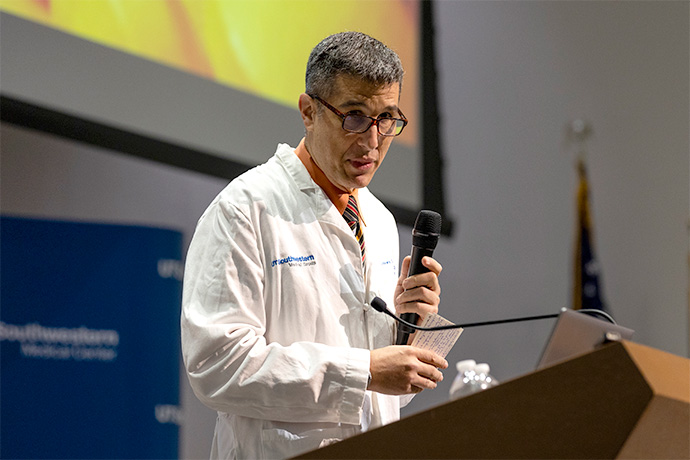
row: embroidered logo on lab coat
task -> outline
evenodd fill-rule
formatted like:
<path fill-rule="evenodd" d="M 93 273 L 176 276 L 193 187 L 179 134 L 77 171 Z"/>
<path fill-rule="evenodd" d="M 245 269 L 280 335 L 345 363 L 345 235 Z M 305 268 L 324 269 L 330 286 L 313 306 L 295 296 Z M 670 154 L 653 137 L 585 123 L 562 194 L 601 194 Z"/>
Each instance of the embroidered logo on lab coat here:
<path fill-rule="evenodd" d="M 316 263 L 315 258 L 313 254 L 306 256 L 290 256 L 280 259 L 276 259 L 271 262 L 271 267 L 275 267 L 286 264 L 290 267 L 299 267 L 315 265 Z"/>

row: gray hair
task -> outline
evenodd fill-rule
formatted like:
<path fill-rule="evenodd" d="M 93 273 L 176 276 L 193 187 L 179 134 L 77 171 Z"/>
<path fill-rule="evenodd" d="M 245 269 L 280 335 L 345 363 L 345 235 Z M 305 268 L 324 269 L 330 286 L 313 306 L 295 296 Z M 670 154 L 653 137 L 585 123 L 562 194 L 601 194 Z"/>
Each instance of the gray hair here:
<path fill-rule="evenodd" d="M 309 57 L 306 69 L 306 94 L 330 97 L 334 79 L 339 75 L 346 75 L 356 77 L 373 84 L 388 84 L 399 83 L 401 90 L 404 71 L 399 57 L 396 53 L 381 42 L 365 34 L 358 32 L 342 32 L 327 37 L 314 47 Z"/>

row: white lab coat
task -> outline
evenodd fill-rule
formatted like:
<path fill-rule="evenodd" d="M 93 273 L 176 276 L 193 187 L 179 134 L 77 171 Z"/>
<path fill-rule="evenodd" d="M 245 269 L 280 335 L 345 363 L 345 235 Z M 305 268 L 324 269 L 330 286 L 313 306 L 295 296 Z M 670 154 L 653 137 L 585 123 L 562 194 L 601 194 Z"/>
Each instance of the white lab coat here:
<path fill-rule="evenodd" d="M 370 349 L 394 344 L 395 326 L 390 318 L 368 307 L 371 300 L 379 295 L 392 310 L 393 294 L 398 274 L 399 248 L 397 229 L 391 213 L 365 188 L 359 190 L 359 208 L 365 222 L 366 267 L 363 271 L 358 243 L 349 226 L 288 145 L 280 144 L 273 158 L 234 180 L 216 197 L 199 221 L 186 259 L 181 324 L 183 357 L 192 388 L 200 401 L 219 412 L 211 457 L 224 458 L 286 458 L 399 419 L 400 398 L 366 391 Z"/>

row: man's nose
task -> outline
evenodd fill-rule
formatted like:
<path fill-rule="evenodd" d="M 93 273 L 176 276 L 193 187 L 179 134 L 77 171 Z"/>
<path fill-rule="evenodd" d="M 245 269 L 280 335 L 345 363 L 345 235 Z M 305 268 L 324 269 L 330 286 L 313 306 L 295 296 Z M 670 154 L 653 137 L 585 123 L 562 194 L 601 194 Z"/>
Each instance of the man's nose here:
<path fill-rule="evenodd" d="M 380 136 L 376 125 L 372 124 L 369 129 L 360 135 L 359 141 L 361 145 L 366 146 L 370 150 L 378 148 Z"/>

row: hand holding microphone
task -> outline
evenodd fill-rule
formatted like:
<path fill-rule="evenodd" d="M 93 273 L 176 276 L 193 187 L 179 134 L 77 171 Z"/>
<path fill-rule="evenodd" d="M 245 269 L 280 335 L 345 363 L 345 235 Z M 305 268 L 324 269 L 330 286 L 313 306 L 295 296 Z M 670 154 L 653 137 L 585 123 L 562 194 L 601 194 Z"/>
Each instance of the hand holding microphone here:
<path fill-rule="evenodd" d="M 396 310 L 405 321 L 416 325 L 419 318 L 419 313 L 437 313 L 440 300 L 440 285 L 438 281 L 438 276 L 442 269 L 441 265 L 431 257 L 439 239 L 441 227 L 441 215 L 433 211 L 422 210 L 417 217 L 413 231 L 413 243 L 410 257 L 406 257 L 401 268 L 401 273 L 395 292 L 395 302 Z M 399 322 L 396 344 L 401 345 L 407 344 L 409 337 L 413 330 Z"/>

